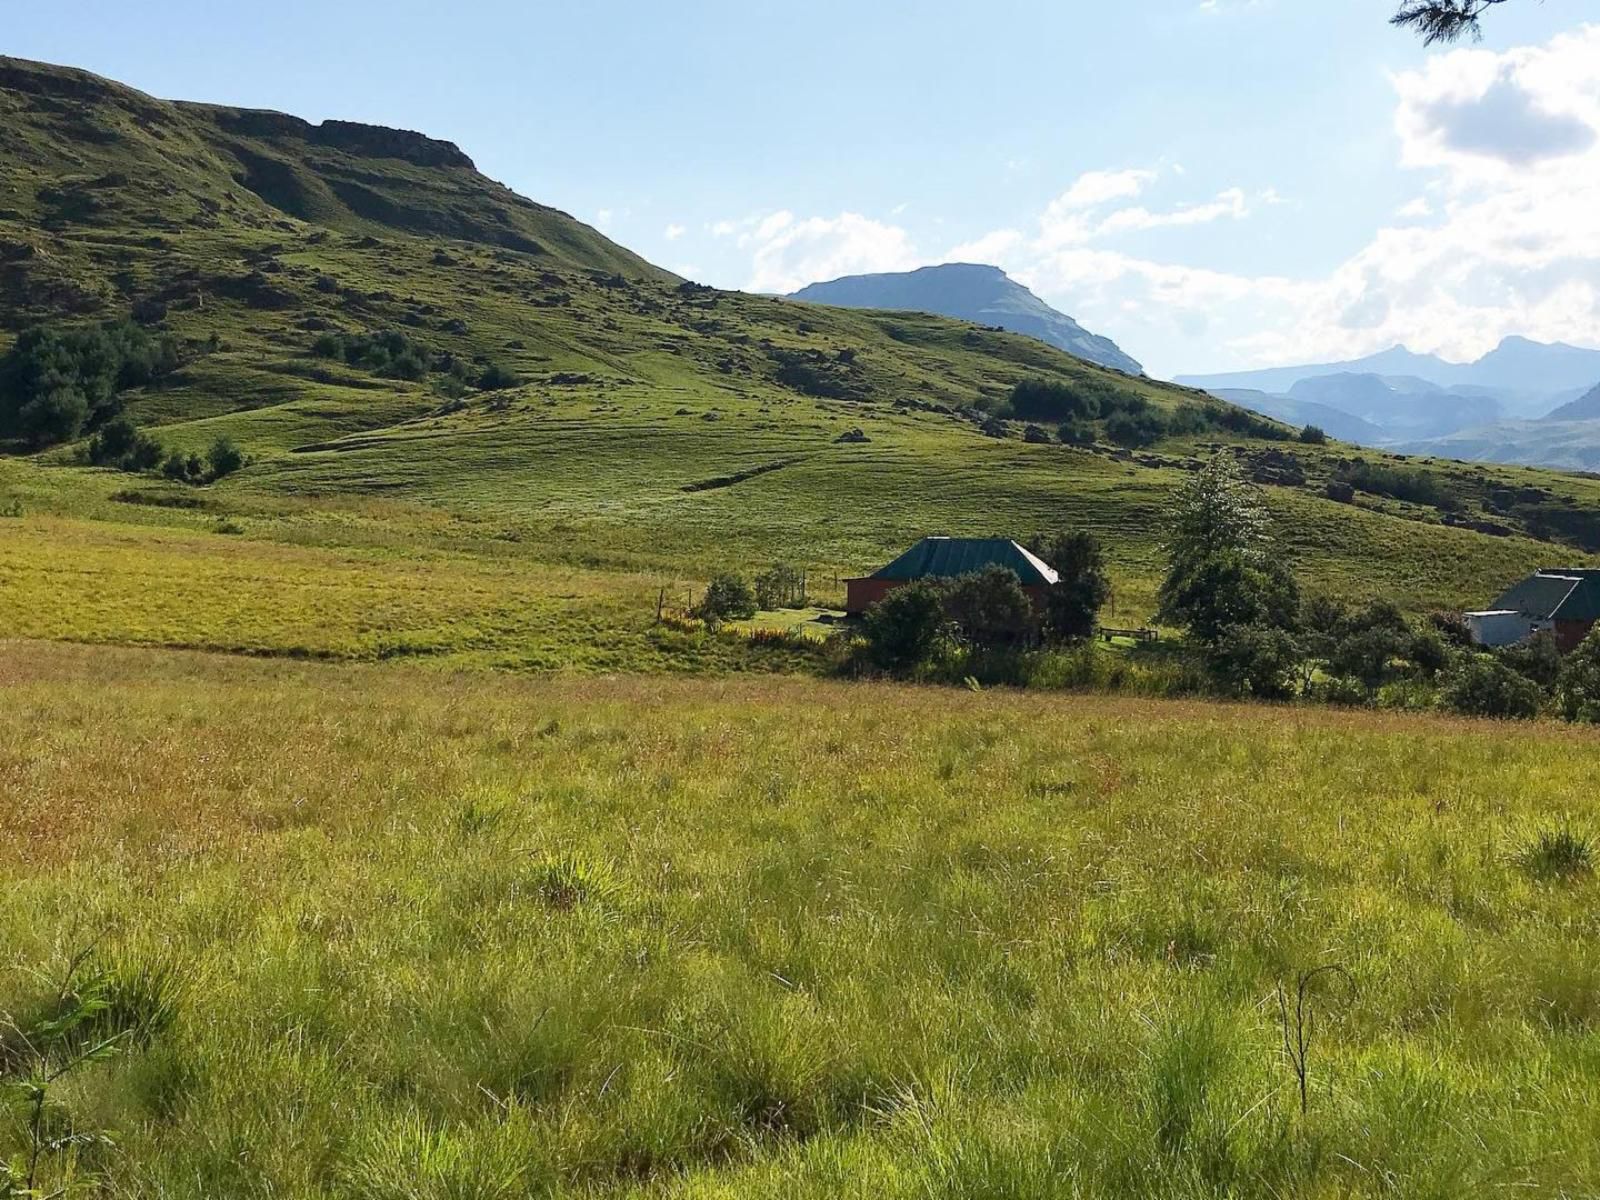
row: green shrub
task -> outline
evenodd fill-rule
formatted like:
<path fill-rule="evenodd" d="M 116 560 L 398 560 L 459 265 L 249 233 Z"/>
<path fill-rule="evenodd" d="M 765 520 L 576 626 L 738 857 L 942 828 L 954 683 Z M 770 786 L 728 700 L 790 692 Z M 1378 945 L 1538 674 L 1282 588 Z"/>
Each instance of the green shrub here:
<path fill-rule="evenodd" d="M 924 664 L 933 656 L 944 630 L 945 618 L 943 589 L 930 581 L 918 581 L 894 589 L 866 612 L 864 627 L 867 657 L 872 664 L 883 670 L 898 674 L 907 674 Z"/>
<path fill-rule="evenodd" d="M 207 452 L 206 460 L 212 478 L 220 478 L 236 472 L 244 466 L 246 460 L 242 451 L 226 435 L 216 439 Z"/>
<path fill-rule="evenodd" d="M 1214 414 L 1198 404 L 1186 401 L 1169 416 L 1167 423 L 1167 429 L 1171 434 L 1179 436 L 1202 434 L 1214 427 Z"/>
<path fill-rule="evenodd" d="M 161 472 L 164 477 L 175 482 L 189 482 L 191 478 L 189 466 L 189 458 L 179 451 L 172 451 L 161 465 Z"/>
<path fill-rule="evenodd" d="M 725 572 L 712 579 L 701 602 L 694 614 L 712 625 L 729 620 L 740 620 L 752 618 L 758 610 L 755 594 L 749 583 L 737 573 Z"/>
<path fill-rule="evenodd" d="M 1306 697 L 1325 704 L 1340 707 L 1359 707 L 1368 703 L 1373 693 L 1361 681 L 1345 676 L 1333 676 L 1328 678 L 1315 681 L 1306 690 Z"/>
<path fill-rule="evenodd" d="M 1419 674 L 1426 678 L 1433 678 L 1447 667 L 1450 661 L 1451 651 L 1439 631 L 1429 625 L 1411 632 L 1407 657 Z"/>
<path fill-rule="evenodd" d="M 1600 625 L 1598 625 L 1563 662 L 1555 687 L 1555 707 L 1562 717 L 1573 722 L 1600 723 Z"/>
<path fill-rule="evenodd" d="M 1240 626 L 1265 625 L 1292 630 L 1297 623 L 1300 604 L 1297 585 L 1287 566 L 1277 559 L 1252 560 L 1239 551 L 1218 552 L 1195 566 L 1168 596 L 1167 613 L 1185 626 L 1195 639 L 1205 644 L 1215 641 L 1224 630 Z"/>
<path fill-rule="evenodd" d="M 1508 667 L 1548 691 L 1555 686 L 1563 668 L 1563 660 L 1551 631 L 1541 631 L 1520 643 L 1498 649 L 1494 655 Z"/>
<path fill-rule="evenodd" d="M 1105 421 L 1105 433 L 1108 440 L 1117 445 L 1132 449 L 1142 448 L 1153 444 L 1168 434 L 1166 424 L 1158 413 L 1151 411 L 1118 411 Z"/>
<path fill-rule="evenodd" d="M 1302 644 L 1308 655 L 1325 659 L 1330 657 L 1346 629 L 1349 618 L 1348 608 L 1341 599 L 1321 593 L 1305 596 L 1302 600 L 1299 623 L 1302 634 Z"/>
<path fill-rule="evenodd" d="M 1328 436 L 1324 430 L 1313 424 L 1307 424 L 1299 432 L 1298 439 L 1302 444 L 1321 445 L 1327 442 Z"/>
<path fill-rule="evenodd" d="M 1097 438 L 1093 426 L 1081 420 L 1067 420 L 1057 425 L 1056 434 L 1059 441 L 1065 445 L 1080 446 L 1092 445 Z"/>
<path fill-rule="evenodd" d="M 519 387 L 522 382 L 521 378 L 508 368 L 498 363 L 490 363 L 480 374 L 477 381 L 477 387 L 484 391 L 496 391 Z"/>
<path fill-rule="evenodd" d="M 140 432 L 126 415 L 120 414 L 106 423 L 90 440 L 87 449 L 88 460 L 93 464 L 133 472 L 152 470 L 161 464 L 164 450 L 156 440 Z"/>
<path fill-rule="evenodd" d="M 1411 632 L 1409 623 L 1404 612 L 1392 600 L 1378 599 L 1370 602 L 1366 608 L 1349 614 L 1345 627 L 1347 632 L 1359 632 L 1376 629 L 1390 632 L 1401 638 L 1409 637 Z"/>
<path fill-rule="evenodd" d="M 1439 700 L 1438 688 L 1431 679 L 1414 675 L 1392 680 L 1381 687 L 1374 698 L 1377 707 L 1384 709 L 1412 712 L 1422 712 L 1437 709 Z"/>
<path fill-rule="evenodd" d="M 72 440 L 78 437 L 91 414 L 90 405 L 80 391 L 70 386 L 58 386 L 39 393 L 26 400 L 16 400 L 9 406 L 10 412 L 0 410 L 0 418 L 8 434 L 22 438 L 35 448 Z"/>
<path fill-rule="evenodd" d="M 1080 419 L 1094 420 L 1103 413 L 1102 401 L 1109 395 L 1114 395 L 1114 390 L 1108 385 L 1033 378 L 1023 380 L 1013 387 L 1010 398 L 1010 410 L 1018 419 L 1053 422 Z"/>
<path fill-rule="evenodd" d="M 1240 407 L 1228 406 L 1212 410 L 1217 426 L 1230 432 L 1257 439 L 1281 441 L 1290 439 L 1294 435 L 1287 429 L 1273 421 Z"/>
<path fill-rule="evenodd" d="M 1395 499 L 1450 511 L 1461 509 L 1463 505 L 1459 497 L 1435 475 L 1425 470 L 1359 460 L 1338 470 L 1337 479 L 1358 490 Z"/>
<path fill-rule="evenodd" d="M 1002 566 L 990 566 L 982 571 L 962 576 L 952 581 L 943 589 L 945 614 L 959 637 L 970 646 L 985 650 L 1015 647 L 1031 639 L 1037 629 L 1037 615 L 1015 572 Z"/>
<path fill-rule="evenodd" d="M 325 332 L 317 337 L 312 344 L 311 351 L 314 356 L 331 359 L 339 359 L 344 357 L 344 340 L 341 335 L 330 332 Z"/>
<path fill-rule="evenodd" d="M 139 437 L 137 428 L 131 419 L 124 414 L 119 414 L 104 425 L 89 441 L 87 448 L 88 461 L 93 465 L 106 466 L 116 466 L 132 451 Z"/>
<path fill-rule="evenodd" d="M 1427 620 L 1430 626 L 1438 632 L 1443 640 L 1450 646 L 1457 648 L 1470 648 L 1473 643 L 1470 629 L 1464 616 L 1458 612 L 1442 611 L 1435 611 L 1428 614 Z"/>
<path fill-rule="evenodd" d="M 312 353 L 320 357 L 339 359 L 349 365 L 363 369 L 381 377 L 415 381 L 424 378 L 429 368 L 429 356 L 425 348 L 402 332 L 389 330 L 365 334 L 322 333 L 312 344 Z"/>
<path fill-rule="evenodd" d="M 1374 694 L 1393 674 L 1395 660 L 1405 657 L 1410 648 L 1408 632 L 1379 625 L 1356 629 L 1341 639 L 1328 657 L 1330 669 L 1336 674 L 1357 680 L 1366 688 L 1369 695 Z"/>
<path fill-rule="evenodd" d="M 1244 625 L 1225 628 L 1205 649 L 1205 659 L 1208 671 L 1220 690 L 1229 695 L 1275 700 L 1287 699 L 1293 695 L 1302 660 L 1301 652 L 1294 638 L 1281 628 L 1258 625 Z"/>
<path fill-rule="evenodd" d="M 1482 655 L 1466 655 L 1443 679 L 1440 694 L 1440 703 L 1451 711 L 1462 715 L 1509 719 L 1529 719 L 1538 715 L 1543 696 L 1538 686 L 1493 657 Z"/>

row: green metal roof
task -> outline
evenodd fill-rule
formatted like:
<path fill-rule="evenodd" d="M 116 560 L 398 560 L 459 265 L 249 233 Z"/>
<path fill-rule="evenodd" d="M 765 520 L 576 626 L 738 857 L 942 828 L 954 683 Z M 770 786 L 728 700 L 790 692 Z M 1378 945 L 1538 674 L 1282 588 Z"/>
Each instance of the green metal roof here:
<path fill-rule="evenodd" d="M 1553 616 L 1555 620 L 1593 621 L 1600 620 L 1600 570 L 1585 569 L 1561 572 L 1575 577 L 1580 581 Z"/>
<path fill-rule="evenodd" d="M 1056 584 L 1059 576 L 1053 569 L 1012 540 L 999 538 L 970 538 L 926 537 L 869 578 L 882 580 L 907 581 L 929 578 L 952 578 L 979 572 L 991 566 L 1000 566 L 1013 570 L 1025 586 Z"/>
<path fill-rule="evenodd" d="M 1496 609 L 1520 612 L 1538 619 L 1590 621 L 1600 619 L 1600 570 L 1587 568 L 1553 568 L 1541 570 L 1523 580 L 1501 595 L 1491 606 Z"/>

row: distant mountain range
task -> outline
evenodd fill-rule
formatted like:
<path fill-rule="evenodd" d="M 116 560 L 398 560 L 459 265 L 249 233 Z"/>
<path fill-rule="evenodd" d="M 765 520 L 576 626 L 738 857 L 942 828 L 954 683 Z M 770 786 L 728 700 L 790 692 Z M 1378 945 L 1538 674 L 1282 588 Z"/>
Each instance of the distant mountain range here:
<path fill-rule="evenodd" d="M 962 319 L 1025 334 L 1078 357 L 1132 375 L 1144 374 L 1141 364 L 1121 350 L 1112 340 L 1086 331 L 1074 319 L 1052 308 L 995 266 L 951 263 L 906 272 L 858 275 L 812 284 L 792 294 L 791 299 L 841 307 L 920 311 Z"/>
<path fill-rule="evenodd" d="M 1444 389 L 1463 387 L 1537 397 L 1568 391 L 1582 393 L 1600 383 L 1600 351 L 1558 343 L 1544 344 L 1520 337 L 1506 337 L 1495 349 L 1472 363 L 1453 363 L 1432 354 L 1417 354 L 1400 345 L 1357 360 L 1211 375 L 1178 376 L 1175 382 L 1204 389 L 1241 388 L 1273 393 L 1286 392 L 1297 382 L 1314 377 L 1343 374 L 1411 377 Z"/>
<path fill-rule="evenodd" d="M 1600 420 L 1600 383 L 1593 388 L 1578 399 L 1560 407 L 1548 414 L 1547 420 L 1554 421 Z"/>
<path fill-rule="evenodd" d="M 1317 425 L 1342 440 L 1409 453 L 1588 470 L 1600 469 L 1600 350 L 1507 337 L 1491 352 L 1471 363 L 1457 363 L 1397 346 L 1359 360 L 1203 376 L 1180 376 L 1177 380 L 1287 422 Z"/>

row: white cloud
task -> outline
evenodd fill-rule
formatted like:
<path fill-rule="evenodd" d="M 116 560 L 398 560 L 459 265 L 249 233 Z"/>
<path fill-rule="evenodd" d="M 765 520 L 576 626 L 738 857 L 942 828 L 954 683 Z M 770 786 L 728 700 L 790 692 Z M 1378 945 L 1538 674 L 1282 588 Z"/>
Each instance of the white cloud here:
<path fill-rule="evenodd" d="M 1051 208 L 1059 212 L 1095 207 L 1114 200 L 1131 198 L 1140 194 L 1158 176 L 1155 171 L 1138 169 L 1090 171 L 1080 176 L 1068 190 L 1051 203 Z"/>
<path fill-rule="evenodd" d="M 675 241 L 681 238 L 687 231 L 686 226 L 676 223 L 671 223 L 664 229 L 664 238 L 669 241 Z"/>
<path fill-rule="evenodd" d="M 1112 213 L 1095 229 L 1098 236 L 1168 227 L 1202 224 L 1225 218 L 1241 219 L 1249 215 L 1250 210 L 1243 189 L 1231 188 L 1219 194 L 1214 200 L 1202 204 L 1184 205 L 1168 212 L 1152 212 L 1142 207 L 1125 208 Z"/>
<path fill-rule="evenodd" d="M 1393 225 L 1376 230 L 1366 246 L 1324 276 L 1296 279 L 1197 269 L 1114 251 L 1097 243 L 1113 235 L 1241 217 L 1280 198 L 1270 191 L 1251 196 L 1232 188 L 1210 201 L 1159 211 L 1133 205 L 1093 218 L 1057 200 L 1042 212 L 1038 237 L 1018 238 L 1003 230 L 974 244 L 994 246 L 1000 265 L 1091 327 L 1101 327 L 1138 355 L 1141 343 L 1182 347 L 1156 369 L 1191 370 L 1356 356 L 1399 342 L 1459 359 L 1479 356 L 1508 334 L 1600 345 L 1600 69 L 1600 26 L 1593 26 L 1502 54 L 1467 48 L 1436 55 L 1417 70 L 1394 77 L 1400 164 L 1427 172 L 1426 193 L 1400 208 Z"/>
<path fill-rule="evenodd" d="M 751 254 L 751 274 L 747 287 L 750 291 L 788 293 L 808 284 L 854 274 L 907 270 L 923 263 L 905 229 L 847 211 L 831 218 L 815 217 L 798 220 L 792 212 L 780 211 L 747 223 L 736 244 Z"/>
<path fill-rule="evenodd" d="M 1397 75 L 1393 81 L 1400 99 L 1395 125 L 1402 144 L 1402 163 L 1413 166 L 1446 168 L 1468 179 L 1506 179 L 1533 166 L 1548 169 L 1594 148 L 1600 113 L 1600 80 L 1593 68 L 1594 56 L 1600 53 L 1600 27 L 1590 27 L 1560 37 L 1543 47 L 1524 47 L 1500 54 L 1479 50 L 1463 50 L 1432 57 L 1422 69 Z"/>
<path fill-rule="evenodd" d="M 1026 240 L 1025 236 L 1018 230 L 1005 229 L 994 231 L 972 241 L 953 246 L 944 256 L 944 261 L 992 264 L 1007 256 Z"/>

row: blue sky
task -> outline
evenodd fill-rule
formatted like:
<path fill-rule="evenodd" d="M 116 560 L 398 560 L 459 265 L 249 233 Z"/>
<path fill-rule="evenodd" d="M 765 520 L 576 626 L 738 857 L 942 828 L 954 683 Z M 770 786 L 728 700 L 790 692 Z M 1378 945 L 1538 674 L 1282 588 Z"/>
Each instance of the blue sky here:
<path fill-rule="evenodd" d="M 1591 212 L 1600 182 L 1600 32 L 1577 19 L 1600 11 L 1586 0 L 1514 0 L 1490 19 L 1482 45 L 1433 54 L 1386 23 L 1388 0 L 1141 0 L 1091 5 L 1064 0 L 878 2 L 520 3 L 507 0 L 249 5 L 11 0 L 2 47 L 6 53 L 82 66 L 160 95 L 410 127 L 459 143 L 485 172 L 538 200 L 564 208 L 663 265 L 717 285 L 783 291 L 820 278 L 960 258 L 994 261 L 1162 375 L 1364 353 L 1398 341 L 1459 358 L 1480 354 L 1507 333 L 1600 344 L 1600 217 Z"/>

